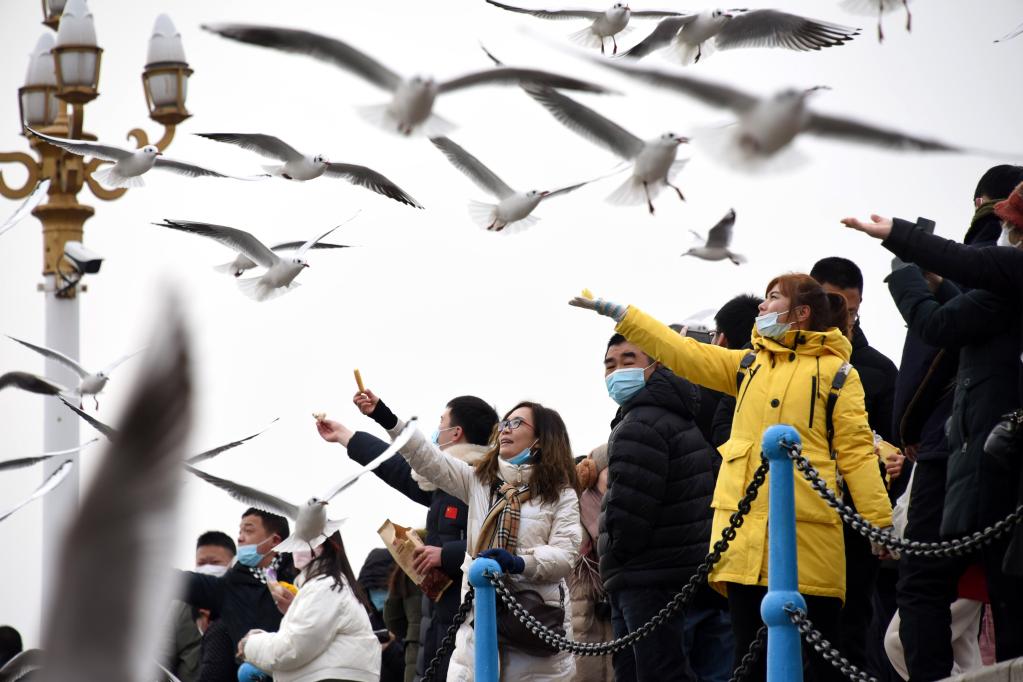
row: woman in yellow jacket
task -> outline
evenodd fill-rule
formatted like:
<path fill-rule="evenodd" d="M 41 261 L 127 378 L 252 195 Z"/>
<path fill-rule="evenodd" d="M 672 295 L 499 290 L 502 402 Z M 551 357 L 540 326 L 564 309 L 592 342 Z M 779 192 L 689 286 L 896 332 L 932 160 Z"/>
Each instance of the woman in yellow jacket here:
<path fill-rule="evenodd" d="M 715 509 L 711 544 L 718 539 L 761 462 L 761 435 L 771 424 L 786 423 L 799 430 L 804 453 L 833 491 L 837 491 L 836 476 L 840 472 L 861 515 L 881 528 L 891 525 L 891 508 L 881 477 L 865 410 L 863 388 L 855 369 L 850 370 L 833 411 L 834 432 L 830 452 L 825 419 L 826 403 L 835 374 L 849 361 L 852 346 L 835 324 L 845 325 L 847 315 L 843 297 L 829 295 L 808 275 L 789 274 L 772 279 L 751 337 L 753 351 L 726 349 L 684 337 L 635 307 L 579 297 L 570 303 L 617 319 L 616 331 L 682 378 L 737 398 L 730 440 L 720 447 L 722 462 L 711 506 Z M 810 618 L 831 642 L 837 642 L 841 606 L 845 593 L 845 569 L 841 520 L 800 475 L 796 473 L 795 494 L 799 591 L 806 597 Z M 736 643 L 736 664 L 749 648 L 760 626 L 759 603 L 766 591 L 768 563 L 768 489 L 764 485 L 736 537 L 710 574 L 711 585 L 728 596 Z M 814 653 L 812 661 L 820 679 L 834 678 L 834 670 Z M 756 356 L 748 366 L 742 360 L 752 351 Z"/>

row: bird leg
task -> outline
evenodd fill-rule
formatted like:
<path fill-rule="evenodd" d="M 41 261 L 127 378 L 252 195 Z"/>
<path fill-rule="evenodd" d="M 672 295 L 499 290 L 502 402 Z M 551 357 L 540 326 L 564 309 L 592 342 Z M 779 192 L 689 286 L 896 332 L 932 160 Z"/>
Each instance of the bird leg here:
<path fill-rule="evenodd" d="M 698 63 L 702 55 L 702 43 L 700 43 L 697 47 L 697 52 L 694 61 L 694 63 Z"/>
<path fill-rule="evenodd" d="M 615 36 L 613 34 L 611 37 L 614 45 L 612 54 L 615 55 L 617 54 L 618 48 Z"/>
<path fill-rule="evenodd" d="M 878 39 L 879 43 L 882 43 L 884 39 L 882 24 L 883 10 L 884 5 L 883 1 L 879 3 L 879 8 L 877 28 L 878 32 Z"/>
<path fill-rule="evenodd" d="M 95 408 L 98 412 L 99 407 L 98 402 L 98 395 L 96 394 L 94 394 L 94 400 Z"/>
<path fill-rule="evenodd" d="M 665 184 L 675 190 L 679 197 L 681 201 L 686 201 L 685 197 L 679 187 L 670 183 L 670 182 L 666 181 Z"/>
<path fill-rule="evenodd" d="M 655 212 L 654 206 L 651 200 L 648 189 L 648 184 L 645 180 L 643 183 L 644 192 L 646 196 L 649 212 L 653 216 Z"/>
<path fill-rule="evenodd" d="M 604 47 L 605 38 L 604 36 L 600 36 L 600 51 L 603 56 L 605 53 L 605 45 Z"/>
<path fill-rule="evenodd" d="M 906 11 L 906 28 L 907 32 L 911 32 L 911 24 L 912 18 L 911 11 L 908 5 L 908 0 L 902 0 L 902 3 Z"/>

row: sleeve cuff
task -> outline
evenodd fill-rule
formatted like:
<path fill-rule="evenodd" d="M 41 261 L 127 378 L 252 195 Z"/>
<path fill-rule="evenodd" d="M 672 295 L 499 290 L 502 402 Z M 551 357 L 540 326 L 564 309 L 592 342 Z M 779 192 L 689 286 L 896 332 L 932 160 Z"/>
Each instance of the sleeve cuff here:
<path fill-rule="evenodd" d="M 398 421 L 397 417 L 381 399 L 374 410 L 369 416 L 378 424 L 385 429 L 389 431 L 394 428 Z"/>

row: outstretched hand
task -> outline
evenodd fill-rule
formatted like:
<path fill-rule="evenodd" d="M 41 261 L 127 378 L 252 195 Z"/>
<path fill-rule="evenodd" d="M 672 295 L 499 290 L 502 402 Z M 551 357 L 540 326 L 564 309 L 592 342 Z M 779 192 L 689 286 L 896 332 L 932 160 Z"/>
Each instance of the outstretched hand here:
<path fill-rule="evenodd" d="M 871 214 L 870 218 L 871 222 L 865 222 L 853 217 L 848 217 L 841 220 L 841 223 L 850 228 L 863 232 L 876 239 L 883 240 L 887 238 L 891 231 L 893 223 L 891 219 L 880 216 L 876 214 Z"/>
<path fill-rule="evenodd" d="M 338 443 L 346 447 L 353 434 L 351 430 L 339 422 L 325 419 L 316 421 L 316 427 L 319 434 L 325 441 Z"/>
<path fill-rule="evenodd" d="M 380 400 L 368 387 L 365 391 L 357 392 L 353 398 L 353 402 L 363 415 L 370 416 L 375 410 Z"/>
<path fill-rule="evenodd" d="M 618 322 L 622 320 L 627 312 L 628 306 L 619 304 L 599 298 L 590 298 L 583 296 L 576 296 L 567 303 L 572 306 L 592 310 L 600 314 L 611 318 Z"/>

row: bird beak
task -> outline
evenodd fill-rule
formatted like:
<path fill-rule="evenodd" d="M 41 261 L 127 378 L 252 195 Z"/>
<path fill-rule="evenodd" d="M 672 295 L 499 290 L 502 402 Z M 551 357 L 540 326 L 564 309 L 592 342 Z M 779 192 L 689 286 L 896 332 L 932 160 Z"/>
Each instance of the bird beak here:
<path fill-rule="evenodd" d="M 690 142 L 690 138 L 681 136 L 677 138 L 677 144 L 681 144 L 688 143 Z"/>
<path fill-rule="evenodd" d="M 631 11 L 631 7 L 627 5 L 624 7 L 625 11 Z"/>
<path fill-rule="evenodd" d="M 326 501 L 322 501 L 322 500 L 318 502 L 318 504 L 325 507 L 329 503 Z"/>
<path fill-rule="evenodd" d="M 550 194 L 550 192 L 548 191 L 541 191 L 540 194 L 541 197 L 544 197 Z"/>
<path fill-rule="evenodd" d="M 164 155 L 163 152 L 159 151 L 155 154 L 158 156 L 162 156 Z"/>
<path fill-rule="evenodd" d="M 807 95 L 822 91 L 827 91 L 833 89 L 829 86 L 825 85 L 819 85 L 807 89 L 803 92 Z"/>
<path fill-rule="evenodd" d="M 303 266 L 305 268 L 311 267 L 309 263 L 304 263 Z"/>

